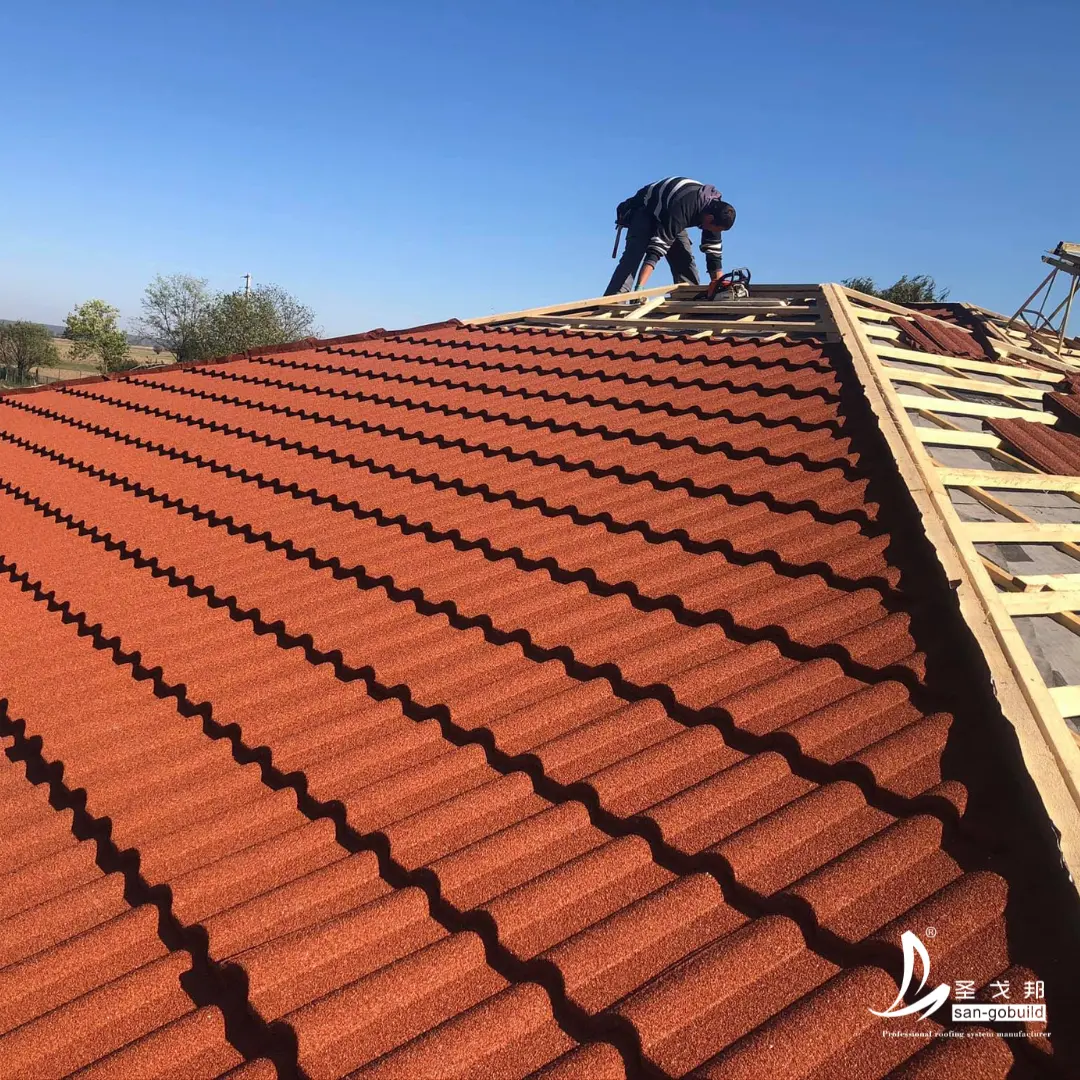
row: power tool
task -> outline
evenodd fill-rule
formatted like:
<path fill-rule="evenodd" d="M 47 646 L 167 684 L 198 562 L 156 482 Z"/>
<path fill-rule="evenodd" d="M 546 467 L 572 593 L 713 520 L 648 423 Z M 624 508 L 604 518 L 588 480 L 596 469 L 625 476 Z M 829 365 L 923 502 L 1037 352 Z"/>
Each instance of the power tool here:
<path fill-rule="evenodd" d="M 705 295 L 705 299 L 722 301 L 745 298 L 749 296 L 749 287 L 751 280 L 751 273 L 747 267 L 741 267 L 724 274 L 710 283 Z"/>

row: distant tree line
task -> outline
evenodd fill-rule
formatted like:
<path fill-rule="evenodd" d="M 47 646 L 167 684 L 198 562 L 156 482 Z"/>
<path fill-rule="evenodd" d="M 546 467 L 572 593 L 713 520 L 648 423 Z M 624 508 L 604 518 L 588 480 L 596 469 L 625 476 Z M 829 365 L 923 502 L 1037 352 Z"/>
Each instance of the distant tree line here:
<path fill-rule="evenodd" d="M 206 280 L 183 274 L 158 275 L 146 288 L 142 301 L 142 315 L 131 336 L 119 327 L 119 310 L 98 298 L 77 305 L 66 318 L 62 336 L 70 342 L 68 353 L 73 360 L 93 362 L 102 373 L 129 370 L 142 362 L 131 354 L 132 339 L 150 344 L 158 355 L 167 350 L 179 361 L 199 360 L 292 341 L 317 334 L 313 312 L 285 290 L 273 284 L 257 285 L 249 291 L 211 292 Z M 38 381 L 38 369 L 64 366 L 53 335 L 55 329 L 33 321 L 0 322 L 0 384 L 24 385 Z"/>
<path fill-rule="evenodd" d="M 313 312 L 280 286 L 271 284 L 257 285 L 249 291 L 212 292 L 205 279 L 179 273 L 156 277 L 147 287 L 142 300 L 142 316 L 135 328 L 140 340 L 149 341 L 157 354 L 167 350 L 183 363 L 288 342 L 317 334 Z M 94 362 L 102 372 L 124 371 L 140 363 L 131 355 L 129 336 L 118 326 L 119 310 L 98 298 L 76 306 L 66 319 L 63 336 L 71 342 L 71 357 Z M 0 324 L 0 381 L 15 386 L 36 380 L 37 368 L 58 366 L 59 356 L 49 328 L 40 324 L 19 321 Z M 931 275 L 902 276 L 889 287 L 879 288 L 871 277 L 855 277 L 842 280 L 847 287 L 899 304 L 944 301 L 950 291 L 939 288 Z"/>
<path fill-rule="evenodd" d="M 911 276 L 903 275 L 889 287 L 879 288 L 871 277 L 855 277 L 842 280 L 842 284 L 852 289 L 898 304 L 907 304 L 923 302 L 940 302 L 945 300 L 949 294 L 949 289 L 939 289 L 933 277 L 925 274 Z"/>

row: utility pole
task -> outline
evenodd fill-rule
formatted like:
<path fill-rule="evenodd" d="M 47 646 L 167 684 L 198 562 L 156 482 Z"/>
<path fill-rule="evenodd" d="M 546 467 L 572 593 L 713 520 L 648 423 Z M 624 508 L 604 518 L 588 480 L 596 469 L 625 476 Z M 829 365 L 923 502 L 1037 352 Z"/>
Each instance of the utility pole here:
<path fill-rule="evenodd" d="M 250 296 L 251 274 L 247 272 L 244 276 L 245 280 L 245 297 Z"/>

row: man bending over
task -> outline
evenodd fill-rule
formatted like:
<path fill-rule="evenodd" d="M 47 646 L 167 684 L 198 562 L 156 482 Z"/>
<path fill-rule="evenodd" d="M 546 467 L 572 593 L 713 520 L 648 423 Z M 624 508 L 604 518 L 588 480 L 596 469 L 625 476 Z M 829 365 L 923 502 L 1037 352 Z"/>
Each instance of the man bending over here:
<path fill-rule="evenodd" d="M 699 284 L 696 265 L 687 228 L 698 227 L 702 230 L 701 250 L 706 256 L 706 266 L 711 280 L 715 282 L 722 274 L 722 232 L 731 228 L 735 220 L 735 208 L 723 200 L 716 188 L 684 177 L 670 177 L 641 188 L 636 194 L 618 205 L 616 224 L 628 229 L 624 251 L 604 295 L 631 291 L 640 265 L 641 269 L 636 288 L 644 288 L 660 258 L 666 258 L 676 284 Z"/>

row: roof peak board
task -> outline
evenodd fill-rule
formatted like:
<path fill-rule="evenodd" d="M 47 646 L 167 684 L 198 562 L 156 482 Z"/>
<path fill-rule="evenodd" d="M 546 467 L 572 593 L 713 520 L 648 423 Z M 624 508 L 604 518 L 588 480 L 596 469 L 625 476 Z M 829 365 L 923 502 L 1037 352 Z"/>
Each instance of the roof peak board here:
<path fill-rule="evenodd" d="M 834 336 L 833 328 L 821 315 L 819 285 L 754 285 L 752 297 L 729 300 L 706 300 L 701 286 L 674 285 L 484 317 L 468 321 L 467 326 L 491 326 L 507 324 L 559 327 L 565 329 L 635 334 L 660 334 L 706 338 L 710 336 L 831 340 Z"/>
<path fill-rule="evenodd" d="M 1028 588 L 1022 578 L 980 556 L 973 544 L 995 527 L 961 520 L 947 491 L 953 487 L 971 494 L 1001 517 L 1027 530 L 1022 536 L 1014 530 L 1013 541 L 1045 539 L 1080 562 L 1080 546 L 1069 538 L 1080 531 L 1080 500 L 1075 477 L 1052 476 L 1006 453 L 1000 443 L 960 428 L 947 418 L 959 409 L 950 391 L 964 371 L 948 357 L 926 353 L 920 363 L 938 367 L 943 376 L 936 394 L 916 399 L 900 390 L 907 372 L 886 362 L 898 353 L 877 334 L 878 319 L 863 312 L 874 299 L 830 284 L 823 293 L 901 474 L 922 517 L 923 526 L 953 586 L 964 619 L 983 652 L 1002 711 L 1016 731 L 1023 759 L 1059 835 L 1062 855 L 1075 883 L 1080 877 L 1080 746 L 1057 704 L 1073 704 L 1074 688 L 1048 688 L 1016 626 L 1005 594 Z M 1022 379 L 1030 367 L 1004 359 L 978 365 L 980 375 L 992 371 L 1004 381 L 998 389 L 979 385 L 979 397 L 998 396 L 1002 405 L 966 403 L 967 411 L 989 417 L 1001 412 L 1030 416 L 1044 424 L 1054 422 L 1038 402 L 1010 397 L 1008 379 Z M 1022 489 L 1064 493 L 1077 502 L 1074 527 L 1040 523 L 1008 502 L 1008 489 Z M 968 445 L 1007 468 L 1024 470 L 1020 473 L 996 471 L 988 461 L 980 468 L 959 470 L 935 461 L 925 447 L 937 444 L 936 432 L 944 430 L 952 447 Z M 1080 633 L 1074 592 L 1056 604 L 1047 603 L 1047 614 L 1075 633 Z M 915 426 L 915 414 L 931 427 Z"/>

